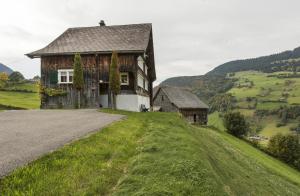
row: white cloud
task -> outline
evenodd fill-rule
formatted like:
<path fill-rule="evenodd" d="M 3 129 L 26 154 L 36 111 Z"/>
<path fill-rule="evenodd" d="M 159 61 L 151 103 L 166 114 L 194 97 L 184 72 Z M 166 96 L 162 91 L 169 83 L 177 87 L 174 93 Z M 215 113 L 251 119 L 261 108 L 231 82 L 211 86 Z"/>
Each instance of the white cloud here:
<path fill-rule="evenodd" d="M 39 60 L 32 60 L 24 56 L 24 54 L 41 48 L 48 44 L 67 28 L 77 26 L 94 26 L 103 18 L 107 24 L 122 24 L 152 22 L 153 24 L 156 65 L 158 82 L 172 76 L 187 75 L 198 75 L 203 74 L 220 64 L 234 59 L 260 56 L 291 49 L 300 45 L 300 15 L 299 11 L 300 1 L 296 0 L 254 0 L 250 1 L 232 0 L 191 0 L 187 1 L 177 0 L 146 0 L 69 0 L 26 0 L 22 1 L 16 0 L 0 0 L 1 5 L 0 20 L 0 61 L 16 70 L 22 71 L 27 78 L 40 73 Z"/>

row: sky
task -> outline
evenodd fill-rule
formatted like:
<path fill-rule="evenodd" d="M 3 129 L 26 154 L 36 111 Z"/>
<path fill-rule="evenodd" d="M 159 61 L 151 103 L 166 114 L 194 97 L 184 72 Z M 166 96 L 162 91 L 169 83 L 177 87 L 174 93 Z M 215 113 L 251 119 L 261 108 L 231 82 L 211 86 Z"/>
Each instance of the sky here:
<path fill-rule="evenodd" d="M 300 0 L 155 0 L 21 0 L 0 0 L 1 9 L 0 14 L 0 62 L 24 74 L 27 79 L 40 74 L 40 60 L 27 58 L 24 54 L 37 50 L 46 46 L 68 28 L 84 26 L 96 26 L 100 20 L 104 20 L 107 25 L 113 25 L 143 23 L 153 23 L 154 44 L 157 78 L 156 84 L 170 77 L 186 75 L 202 75 L 219 65 L 228 61 L 254 57 L 276 53 L 300 46 L 300 14 L 299 10 Z"/>

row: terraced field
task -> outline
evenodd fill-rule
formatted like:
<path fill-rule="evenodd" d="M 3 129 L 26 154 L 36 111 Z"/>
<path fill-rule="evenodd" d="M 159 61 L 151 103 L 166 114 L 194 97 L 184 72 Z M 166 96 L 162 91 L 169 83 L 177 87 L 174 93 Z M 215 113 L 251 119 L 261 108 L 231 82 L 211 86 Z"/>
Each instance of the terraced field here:
<path fill-rule="evenodd" d="M 246 116 L 249 120 L 253 119 L 256 110 L 264 110 L 271 111 L 279 108 L 285 106 L 300 105 L 300 78 L 279 78 L 275 76 L 286 74 L 291 74 L 291 72 L 285 72 L 265 73 L 253 71 L 247 71 L 243 72 L 238 72 L 232 77 L 237 80 L 234 87 L 227 92 L 232 94 L 237 100 L 236 106 L 241 113 Z M 287 124 L 282 126 L 276 126 L 281 121 L 275 113 L 272 115 L 266 116 L 254 122 L 262 129 L 257 133 L 268 138 L 278 133 L 286 134 L 289 133 L 291 128 L 296 126 L 299 122 L 297 120 L 289 120 Z M 209 124 L 223 130 L 222 120 L 219 116 L 219 113 L 216 112 L 209 115 Z"/>

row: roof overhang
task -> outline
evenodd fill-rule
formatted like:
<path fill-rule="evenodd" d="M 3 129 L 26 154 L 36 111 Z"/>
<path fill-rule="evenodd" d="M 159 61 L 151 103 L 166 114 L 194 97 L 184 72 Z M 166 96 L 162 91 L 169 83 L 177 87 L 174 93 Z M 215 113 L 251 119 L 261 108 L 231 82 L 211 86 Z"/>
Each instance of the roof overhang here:
<path fill-rule="evenodd" d="M 110 54 L 114 51 L 89 51 L 85 52 L 73 52 L 55 53 L 34 53 L 36 52 L 25 54 L 26 56 L 32 59 L 35 58 L 40 58 L 44 56 L 57 56 L 72 55 L 79 54 L 83 55 L 94 54 Z M 137 53 L 135 54 L 141 53 L 145 53 L 145 51 L 143 50 L 122 50 L 120 51 L 115 51 L 118 53 Z"/>

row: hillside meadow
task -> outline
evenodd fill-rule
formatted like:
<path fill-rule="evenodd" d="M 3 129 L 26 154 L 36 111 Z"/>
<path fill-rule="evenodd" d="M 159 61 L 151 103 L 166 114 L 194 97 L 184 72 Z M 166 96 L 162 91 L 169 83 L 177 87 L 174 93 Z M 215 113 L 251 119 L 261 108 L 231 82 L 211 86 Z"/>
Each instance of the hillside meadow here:
<path fill-rule="evenodd" d="M 18 169 L 0 181 L 0 195 L 143 195 L 300 195 L 300 173 L 283 163 L 267 155 L 244 142 L 231 136 L 224 132 L 208 128 L 190 125 L 176 113 L 137 113 L 103 110 L 112 113 L 120 113 L 128 117 L 124 120 L 113 124 L 100 131 L 85 138 L 67 145 L 56 151 L 48 154 L 22 168 Z"/>
<path fill-rule="evenodd" d="M 291 133 L 290 129 L 299 123 L 298 119 L 289 119 L 287 123 L 280 126 L 278 124 L 281 120 L 274 111 L 272 115 L 264 116 L 258 119 L 255 116 L 255 111 L 260 110 L 273 111 L 282 107 L 288 107 L 300 105 L 300 78 L 280 78 L 275 76 L 291 74 L 291 72 L 283 72 L 265 73 L 254 71 L 236 72 L 232 78 L 236 79 L 234 87 L 227 92 L 233 95 L 237 101 L 235 110 L 239 111 L 249 119 L 247 120 L 254 120 L 254 123 L 260 127 L 258 134 L 269 138 L 279 133 L 286 134 Z M 211 114 L 211 118 L 216 119 L 215 114 Z M 256 102 L 252 100 L 256 98 Z M 262 143 L 266 144 L 266 140 Z"/>

